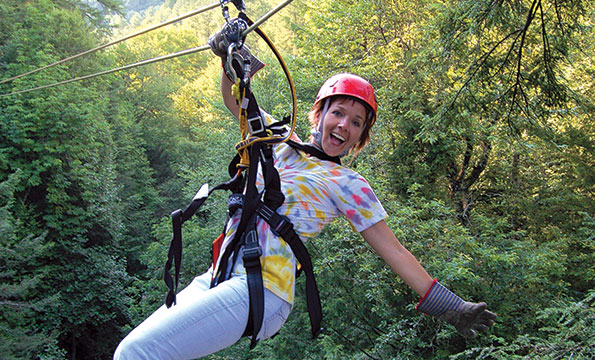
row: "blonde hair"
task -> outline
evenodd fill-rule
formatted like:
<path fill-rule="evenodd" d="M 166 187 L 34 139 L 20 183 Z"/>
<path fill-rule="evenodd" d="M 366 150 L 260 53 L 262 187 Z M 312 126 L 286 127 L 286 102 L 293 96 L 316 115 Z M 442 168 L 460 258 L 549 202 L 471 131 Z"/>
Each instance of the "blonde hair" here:
<path fill-rule="evenodd" d="M 345 95 L 338 95 L 330 98 L 329 108 L 333 102 L 347 100 L 356 101 L 364 105 L 366 112 L 366 120 L 364 129 L 359 140 L 348 152 L 355 157 L 370 141 L 370 130 L 371 110 L 369 105 L 359 99 Z M 325 101 L 320 101 L 315 103 L 312 109 L 308 114 L 308 119 L 311 125 L 311 129 L 318 130 L 320 118 Z M 312 134 L 309 141 L 314 142 Z"/>

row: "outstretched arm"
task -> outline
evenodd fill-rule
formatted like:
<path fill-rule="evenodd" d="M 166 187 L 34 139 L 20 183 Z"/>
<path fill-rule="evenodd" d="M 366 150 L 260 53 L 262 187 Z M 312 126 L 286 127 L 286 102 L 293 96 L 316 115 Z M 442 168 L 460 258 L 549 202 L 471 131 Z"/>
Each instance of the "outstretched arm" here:
<path fill-rule="evenodd" d="M 408 285 L 422 297 L 417 307 L 418 310 L 452 324 L 463 337 L 476 337 L 476 331 L 486 331 L 494 322 L 496 318 L 495 314 L 487 310 L 487 306 L 484 302 L 478 303 L 466 302 L 446 288 L 437 281 L 432 279 L 416 259 L 397 239 L 384 220 L 361 232 L 362 236 L 385 261 L 397 275 L 401 277 Z"/>

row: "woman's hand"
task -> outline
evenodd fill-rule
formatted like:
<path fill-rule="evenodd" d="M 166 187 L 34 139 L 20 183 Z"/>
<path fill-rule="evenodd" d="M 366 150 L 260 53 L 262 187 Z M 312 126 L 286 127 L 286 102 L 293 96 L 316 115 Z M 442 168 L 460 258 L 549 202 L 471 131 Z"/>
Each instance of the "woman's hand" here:
<path fill-rule="evenodd" d="M 497 316 L 493 313 L 487 310 L 487 306 L 485 302 L 477 303 L 472 303 L 463 300 L 445 287 L 438 281 L 434 280 L 434 283 L 416 307 L 416 309 L 426 314 L 447 322 L 455 327 L 460 334 L 467 338 L 474 338 L 476 335 L 476 331 L 486 331 L 494 322 Z"/>
<path fill-rule="evenodd" d="M 220 30 L 210 37 L 208 42 L 212 52 L 222 60 L 222 67 L 224 68 L 221 79 L 221 91 L 224 102 L 226 106 L 235 117 L 239 118 L 240 107 L 235 97 L 232 93 L 233 82 L 227 75 L 225 69 L 227 65 L 227 49 L 229 45 L 223 34 L 223 30 Z M 248 46 L 244 44 L 238 53 L 244 58 L 250 61 L 250 76 L 254 75 L 260 69 L 266 65 L 252 54 Z"/>
<path fill-rule="evenodd" d="M 476 338 L 476 331 L 485 332 L 494 322 L 497 316 L 487 309 L 487 304 L 484 302 L 479 303 L 463 302 L 458 310 L 449 310 L 438 318 L 454 326 L 463 337 L 470 338 Z"/>

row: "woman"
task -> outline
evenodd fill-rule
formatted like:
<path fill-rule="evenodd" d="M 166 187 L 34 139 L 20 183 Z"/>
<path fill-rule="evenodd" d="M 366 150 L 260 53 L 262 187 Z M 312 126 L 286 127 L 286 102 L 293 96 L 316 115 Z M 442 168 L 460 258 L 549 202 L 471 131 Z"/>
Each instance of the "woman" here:
<path fill-rule="evenodd" d="M 387 214 L 364 178 L 357 173 L 336 163 L 305 154 L 285 144 L 274 145 L 275 166 L 278 170 L 285 201 L 276 211 L 291 220 L 297 233 L 304 239 L 316 236 L 324 226 L 339 216 L 345 216 L 384 260 L 422 299 L 418 305 L 418 310 L 440 318 L 454 325 L 463 336 L 474 337 L 476 330 L 485 331 L 494 321 L 496 315 L 486 310 L 485 303 L 476 304 L 465 302 L 431 278 L 409 251 L 402 246 L 384 220 Z M 249 314 L 249 293 L 241 256 L 237 256 L 230 279 L 210 288 L 212 275 L 218 264 L 214 264 L 208 272 L 194 279 L 192 283 L 177 295 L 177 304 L 169 309 L 163 306 L 130 333 L 119 346 L 114 355 L 114 359 L 191 359 L 207 355 L 232 345 L 240 339 L 245 330 Z M 349 74 L 339 74 L 327 80 L 321 88 L 309 116 L 312 125 L 314 144 L 330 157 L 338 157 L 350 152 L 359 152 L 369 140 L 369 132 L 376 119 L 377 106 L 372 86 L 361 77 Z M 265 221 L 258 219 L 257 226 L 259 242 L 263 250 L 261 258 L 263 282 L 265 287 L 263 324 L 257 339 L 266 339 L 277 333 L 287 318 L 293 303 L 296 261 L 289 246 L 272 232 Z M 239 114 L 239 107 L 230 90 L 233 84 L 226 76 L 222 76 L 221 87 L 225 104 L 234 115 Z M 236 213 L 228 222 L 225 239 L 233 239 L 240 214 Z M 218 41 L 210 41 L 215 53 L 224 58 L 226 51 Z M 268 114 L 263 113 L 268 123 L 273 121 Z M 252 64 L 256 64 L 258 59 L 252 58 Z"/>

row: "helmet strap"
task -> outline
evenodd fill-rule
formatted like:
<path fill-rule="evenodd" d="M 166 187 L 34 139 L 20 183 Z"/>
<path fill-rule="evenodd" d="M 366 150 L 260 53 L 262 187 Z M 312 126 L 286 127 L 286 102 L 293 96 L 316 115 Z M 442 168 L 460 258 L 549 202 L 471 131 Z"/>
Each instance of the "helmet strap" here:
<path fill-rule="evenodd" d="M 315 145 L 316 143 L 322 150 L 322 135 L 324 118 L 325 118 L 327 112 L 330 105 L 330 98 L 326 98 L 324 103 L 322 111 L 320 115 L 319 120 L 318 128 L 315 132 L 314 130 L 311 132 L 313 136 L 314 140 Z"/>

